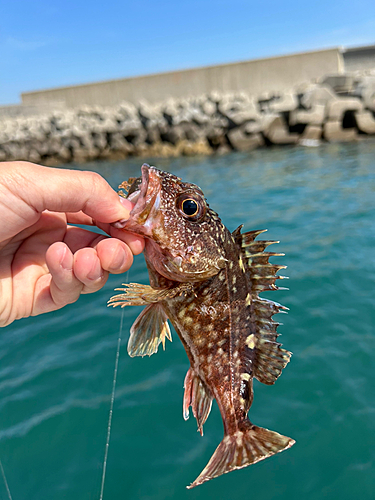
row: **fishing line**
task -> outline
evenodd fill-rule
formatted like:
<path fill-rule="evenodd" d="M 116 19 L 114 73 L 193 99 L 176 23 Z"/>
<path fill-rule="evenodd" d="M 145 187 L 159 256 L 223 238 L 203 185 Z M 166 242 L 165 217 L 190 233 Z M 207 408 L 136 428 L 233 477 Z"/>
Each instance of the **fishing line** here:
<path fill-rule="evenodd" d="M 12 500 L 12 498 L 8 484 L 6 478 L 5 473 L 1 460 L 0 461 L 0 466 L 1 472 L 4 482 L 8 496 L 9 499 Z"/>
<path fill-rule="evenodd" d="M 108 422 L 106 443 L 104 456 L 102 476 L 100 496 L 99 500 L 103 500 L 103 496 L 106 473 L 109 445 L 111 430 L 113 410 L 117 377 L 119 359 L 121 342 L 122 334 L 124 313 L 124 309 L 122 309 L 121 319 L 120 326 L 119 334 L 117 343 L 117 347 L 115 363 L 113 380 L 112 391 L 111 395 L 109 417 Z"/>

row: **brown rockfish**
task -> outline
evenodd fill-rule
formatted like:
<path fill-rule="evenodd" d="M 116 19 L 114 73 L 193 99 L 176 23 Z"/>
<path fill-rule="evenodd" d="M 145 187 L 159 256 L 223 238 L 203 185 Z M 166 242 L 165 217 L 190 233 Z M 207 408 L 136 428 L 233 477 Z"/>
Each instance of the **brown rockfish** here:
<path fill-rule="evenodd" d="M 119 187 L 129 191 L 127 196 L 134 204 L 128 221 L 114 225 L 145 237 L 145 256 L 151 285 L 129 284 L 120 290 L 125 292 L 110 299 L 109 304 L 115 306 L 142 305 L 146 306 L 131 328 L 128 349 L 130 356 L 153 355 L 171 334 L 168 324 L 168 318 L 182 341 L 190 362 L 184 385 L 183 416 L 188 419 L 190 406 L 197 421 L 200 434 L 211 409 L 212 399 L 216 399 L 224 423 L 224 437 L 205 468 L 190 488 L 227 472 L 245 467 L 290 447 L 295 443 L 293 439 L 252 424 L 247 415 L 253 400 L 253 377 L 266 384 L 274 384 L 292 355 L 277 342 L 277 323 L 271 319 L 274 314 L 285 308 L 279 304 L 259 297 L 259 292 L 277 289 L 275 285 L 278 270 L 285 267 L 269 263 L 269 257 L 277 254 L 265 251 L 272 241 L 255 241 L 256 236 L 264 231 L 253 231 L 241 234 L 242 225 L 232 233 L 224 226 L 219 217 L 208 205 L 200 188 L 175 176 L 144 164 L 141 178 L 131 179 Z"/>

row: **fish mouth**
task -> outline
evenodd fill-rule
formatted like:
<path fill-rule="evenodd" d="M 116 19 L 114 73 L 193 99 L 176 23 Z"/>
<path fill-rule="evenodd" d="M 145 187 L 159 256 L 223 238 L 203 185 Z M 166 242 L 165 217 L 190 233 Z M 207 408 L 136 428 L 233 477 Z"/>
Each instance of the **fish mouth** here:
<path fill-rule="evenodd" d="M 155 227 L 155 222 L 158 217 L 158 211 L 160 204 L 161 182 L 160 178 L 158 174 L 158 170 L 144 163 L 141 168 L 141 177 L 134 179 L 129 189 L 127 197 L 134 205 L 129 215 L 129 218 L 122 227 L 126 230 L 146 237 L 152 237 L 152 228 Z"/>
<path fill-rule="evenodd" d="M 134 205 L 134 206 L 130 214 L 130 217 L 143 212 L 145 208 L 146 204 L 146 198 L 149 181 L 149 171 L 150 167 L 144 163 L 141 168 L 141 177 L 134 179 L 130 187 L 128 192 L 127 197 Z"/>

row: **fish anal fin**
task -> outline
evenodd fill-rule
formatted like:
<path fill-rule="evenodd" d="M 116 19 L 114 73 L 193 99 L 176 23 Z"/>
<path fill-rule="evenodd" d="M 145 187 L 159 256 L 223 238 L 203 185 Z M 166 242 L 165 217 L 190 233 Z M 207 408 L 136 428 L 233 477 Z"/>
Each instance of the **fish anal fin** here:
<path fill-rule="evenodd" d="M 165 339 L 172 341 L 171 333 L 168 322 L 168 318 L 164 312 L 160 304 L 149 304 L 140 314 L 130 329 L 130 336 L 128 344 L 128 352 L 131 357 L 148 355 L 149 356 L 157 352 L 159 344 L 162 343 L 164 349 L 165 347 Z"/>
<path fill-rule="evenodd" d="M 191 367 L 190 367 L 186 375 L 184 383 L 184 389 L 185 389 L 183 401 L 183 416 L 186 421 L 189 417 L 189 408 L 191 405 L 193 414 L 197 421 L 198 426 L 198 430 L 203 437 L 203 425 L 206 421 L 211 410 L 213 397 L 208 392 L 199 376 L 195 373 Z"/>
<path fill-rule="evenodd" d="M 199 485 L 209 480 L 234 470 L 243 468 L 262 460 L 291 447 L 296 442 L 292 439 L 273 431 L 252 425 L 249 421 L 246 430 L 239 430 L 232 435 L 226 435 L 215 451 L 213 455 L 205 468 L 196 480 L 188 487 L 189 489 Z"/>

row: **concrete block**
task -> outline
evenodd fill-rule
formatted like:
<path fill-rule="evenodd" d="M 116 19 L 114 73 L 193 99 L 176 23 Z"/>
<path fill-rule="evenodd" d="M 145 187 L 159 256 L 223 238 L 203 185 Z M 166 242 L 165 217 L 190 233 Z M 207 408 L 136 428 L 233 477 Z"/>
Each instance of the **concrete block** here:
<path fill-rule="evenodd" d="M 267 133 L 268 129 L 273 123 L 273 122 L 281 117 L 278 114 L 274 113 L 262 113 L 258 122 L 250 122 L 244 126 L 244 129 L 249 133 L 255 132 L 256 127 L 256 123 L 258 124 L 259 128 L 260 131 L 264 133 L 264 132 Z M 257 129 L 256 132 L 258 131 Z"/>
<path fill-rule="evenodd" d="M 261 116 L 260 117 L 260 118 L 256 120 L 251 120 L 245 123 L 242 127 L 243 130 L 247 135 L 259 133 L 263 131 L 264 127 L 262 126 L 264 122 Z"/>
<path fill-rule="evenodd" d="M 75 162 L 79 163 L 83 163 L 89 160 L 90 159 L 88 156 L 87 150 L 84 148 L 80 147 L 73 150 L 72 155 L 72 160 Z"/>
<path fill-rule="evenodd" d="M 3 149 L 5 150 L 7 157 L 8 160 L 21 160 L 26 159 L 28 154 L 28 150 L 25 146 L 24 144 L 12 141 L 11 141 L 4 144 L 3 145 Z"/>
<path fill-rule="evenodd" d="M 213 114 L 206 114 L 202 108 L 198 107 L 193 107 L 191 110 L 191 121 L 199 126 L 203 126 L 209 123 L 211 115 Z M 212 104 L 213 106 L 213 103 L 209 103 Z"/>
<path fill-rule="evenodd" d="M 182 126 L 171 126 L 165 133 L 161 134 L 161 137 L 162 141 L 170 143 L 174 145 L 176 145 L 179 141 L 187 139 L 186 138 L 185 132 Z"/>
<path fill-rule="evenodd" d="M 357 132 L 355 128 L 349 129 L 343 129 L 341 120 L 329 120 L 324 124 L 323 133 L 325 139 L 330 142 L 346 142 L 355 141 L 357 137 Z"/>
<path fill-rule="evenodd" d="M 134 104 L 124 101 L 116 108 L 116 113 L 123 119 L 134 119 L 138 117 L 138 112 L 136 107 Z"/>
<path fill-rule="evenodd" d="M 335 74 L 333 75 L 327 75 L 321 80 L 321 84 L 330 86 L 334 91 L 336 93 L 344 93 L 353 92 L 355 84 L 355 79 L 354 75 L 348 74 Z"/>
<path fill-rule="evenodd" d="M 138 116 L 136 118 L 125 120 L 117 126 L 117 130 L 121 131 L 124 135 L 129 135 L 138 133 L 138 131 L 142 129 L 142 124 Z"/>
<path fill-rule="evenodd" d="M 202 127 L 197 126 L 194 122 L 189 122 L 191 123 L 187 123 L 181 124 L 181 127 L 184 132 L 186 139 L 194 143 L 200 140 L 202 140 L 206 138 L 206 129 Z"/>
<path fill-rule="evenodd" d="M 169 99 L 164 105 L 162 109 L 163 116 L 164 116 L 170 126 L 174 125 L 175 123 L 175 118 L 179 113 L 178 104 L 175 99 Z"/>
<path fill-rule="evenodd" d="M 345 112 L 350 111 L 363 111 L 363 104 L 359 98 L 351 97 L 343 97 L 339 98 L 333 99 L 327 103 L 327 115 L 328 119 L 333 121 L 336 120 L 341 120 L 342 122 Z"/>
<path fill-rule="evenodd" d="M 246 122 L 246 121 L 258 119 L 260 115 L 256 106 L 254 102 L 250 101 L 244 102 L 243 100 L 231 98 L 226 97 L 221 100 L 218 105 L 218 111 L 226 118 L 236 126 L 239 126 Z"/>
<path fill-rule="evenodd" d="M 147 132 L 146 141 L 151 144 L 161 141 L 160 132 L 158 127 L 154 126 L 147 129 Z"/>
<path fill-rule="evenodd" d="M 211 126 L 207 128 L 206 135 L 206 137 L 211 147 L 215 149 L 216 150 L 220 145 L 227 144 L 225 133 L 222 127 L 216 127 L 212 125 Z"/>
<path fill-rule="evenodd" d="M 129 134 L 127 134 L 123 132 L 123 135 L 128 142 L 137 147 L 141 144 L 144 144 L 146 140 L 147 134 L 147 132 L 142 128 L 141 128 Z"/>
<path fill-rule="evenodd" d="M 71 153 L 70 149 L 67 146 L 63 145 L 62 145 L 59 150 L 58 152 L 58 156 L 61 160 L 63 162 L 68 162 L 70 161 L 72 156 Z"/>
<path fill-rule="evenodd" d="M 92 137 L 94 146 L 100 150 L 100 151 L 104 150 L 107 145 L 107 138 L 106 133 L 92 132 Z M 73 145 L 73 149 L 75 149 L 78 147 L 74 146 Z"/>
<path fill-rule="evenodd" d="M 217 104 L 214 102 L 208 99 L 201 103 L 201 108 L 204 115 L 211 116 L 217 111 Z"/>
<path fill-rule="evenodd" d="M 27 160 L 34 163 L 40 163 L 41 161 L 41 157 L 39 153 L 34 149 L 30 149 L 28 153 L 28 155 Z"/>
<path fill-rule="evenodd" d="M 326 105 L 330 101 L 337 98 L 337 96 L 330 86 L 327 85 L 311 84 L 306 87 L 302 96 L 301 97 L 301 104 L 307 109 L 311 108 L 317 104 L 321 104 Z"/>
<path fill-rule="evenodd" d="M 289 133 L 288 129 L 284 121 L 281 117 L 275 117 L 271 122 L 265 129 L 263 133 L 268 140 L 273 144 L 296 144 L 299 139 L 299 135 L 295 133 Z"/>
<path fill-rule="evenodd" d="M 291 126 L 299 124 L 306 124 L 315 126 L 319 126 L 323 123 L 325 116 L 325 108 L 326 108 L 324 104 L 316 104 L 309 110 L 297 109 L 291 112 L 289 116 L 289 123 Z"/>
<path fill-rule="evenodd" d="M 361 93 L 361 97 L 365 108 L 375 112 L 375 77 L 374 77 L 372 82 L 370 82 L 362 89 Z"/>
<path fill-rule="evenodd" d="M 32 140 L 27 142 L 28 148 L 31 149 L 35 150 L 40 156 L 47 155 L 48 155 L 49 151 L 49 141 L 44 141 Z"/>
<path fill-rule="evenodd" d="M 230 153 L 233 151 L 229 145 L 227 144 L 222 144 L 215 150 L 215 154 L 218 155 L 222 156 Z"/>
<path fill-rule="evenodd" d="M 321 139 L 323 130 L 322 126 L 312 125 L 307 125 L 304 131 L 301 135 L 301 140 L 307 141 L 318 141 Z"/>
<path fill-rule="evenodd" d="M 116 133 L 110 135 L 110 148 L 115 151 L 119 151 L 122 152 L 127 155 L 127 154 L 131 154 L 134 150 L 134 146 L 129 143 L 120 132 L 116 132 Z"/>
<path fill-rule="evenodd" d="M 257 102 L 257 107 L 261 113 L 272 113 L 271 107 L 272 103 L 280 96 L 274 96 L 276 95 L 272 92 L 267 92 L 258 97 Z"/>
<path fill-rule="evenodd" d="M 363 111 L 359 112 L 354 113 L 358 129 L 362 132 L 371 135 L 375 134 L 375 122 L 374 115 L 369 111 Z"/>
<path fill-rule="evenodd" d="M 76 131 L 75 136 L 79 137 L 81 145 L 84 147 L 89 150 L 95 147 L 94 141 L 90 130 L 86 130 L 82 131 Z"/>
<path fill-rule="evenodd" d="M 234 150 L 241 151 L 248 151 L 264 145 L 264 140 L 261 134 L 257 134 L 247 135 L 244 131 L 242 127 L 236 128 L 231 130 L 227 133 L 227 137 L 230 143 Z"/>
<path fill-rule="evenodd" d="M 289 92 L 282 95 L 280 97 L 273 100 L 269 103 L 269 109 L 274 112 L 278 113 L 285 112 L 289 112 L 295 110 L 298 106 L 298 100 L 297 96 L 293 93 Z"/>

